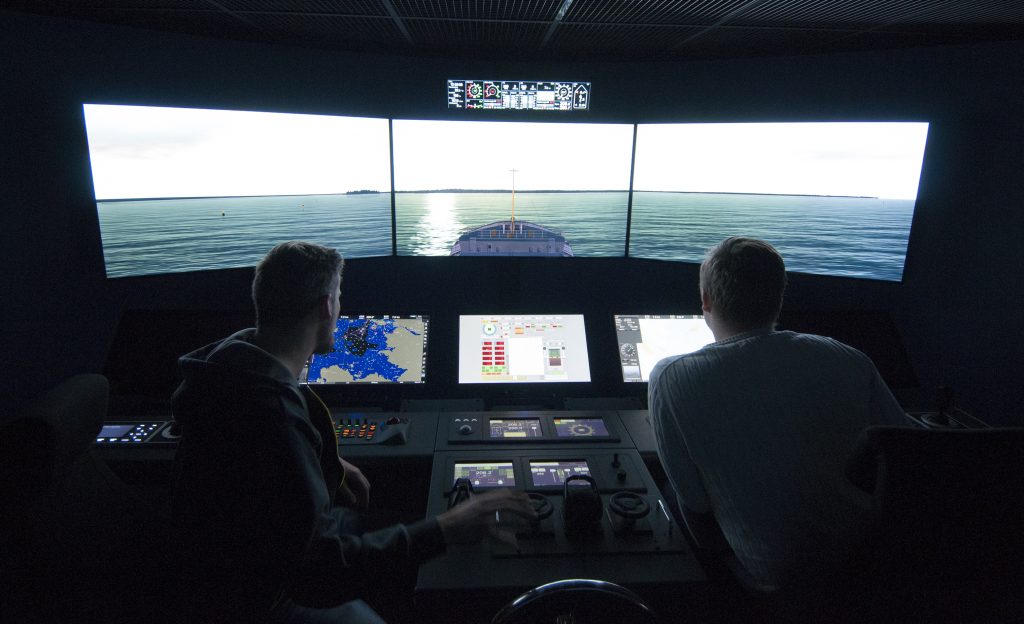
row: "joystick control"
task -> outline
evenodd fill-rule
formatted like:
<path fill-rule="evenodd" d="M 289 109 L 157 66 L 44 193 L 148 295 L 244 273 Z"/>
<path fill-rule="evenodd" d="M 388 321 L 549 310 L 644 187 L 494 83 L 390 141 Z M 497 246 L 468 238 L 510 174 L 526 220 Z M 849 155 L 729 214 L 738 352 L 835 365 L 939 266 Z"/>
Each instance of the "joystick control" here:
<path fill-rule="evenodd" d="M 470 480 L 464 477 L 457 478 L 449 495 L 448 508 L 449 509 L 467 500 L 473 496 L 474 492 L 473 486 Z"/>
<path fill-rule="evenodd" d="M 589 534 L 598 531 L 603 508 L 596 483 L 593 478 L 588 475 L 572 475 L 565 479 L 563 488 L 564 494 L 563 516 L 567 536 L 575 536 Z"/>

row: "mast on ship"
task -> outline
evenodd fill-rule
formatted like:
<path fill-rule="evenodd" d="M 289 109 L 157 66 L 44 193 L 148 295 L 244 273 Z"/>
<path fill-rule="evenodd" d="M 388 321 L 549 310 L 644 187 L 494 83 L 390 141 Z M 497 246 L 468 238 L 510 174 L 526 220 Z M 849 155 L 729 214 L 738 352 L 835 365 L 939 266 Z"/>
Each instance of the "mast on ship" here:
<path fill-rule="evenodd" d="M 511 228 L 514 235 L 515 230 L 515 173 L 519 170 L 513 169 L 509 170 L 512 174 L 512 205 L 511 224 Z"/>

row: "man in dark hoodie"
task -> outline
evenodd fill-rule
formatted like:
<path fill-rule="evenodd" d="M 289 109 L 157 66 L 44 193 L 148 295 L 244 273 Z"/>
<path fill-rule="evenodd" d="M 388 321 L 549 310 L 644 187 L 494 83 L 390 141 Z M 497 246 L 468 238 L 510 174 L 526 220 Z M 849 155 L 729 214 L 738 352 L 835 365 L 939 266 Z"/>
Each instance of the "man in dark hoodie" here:
<path fill-rule="evenodd" d="M 173 514 L 180 565 L 180 600 L 191 622 L 380 622 L 378 615 L 360 599 L 421 561 L 443 553 L 448 543 L 479 540 L 493 523 L 496 511 L 510 511 L 532 519 L 535 515 L 524 494 L 505 490 L 479 495 L 436 517 L 359 535 L 352 533 L 354 511 L 367 505 L 370 485 L 358 468 L 339 457 L 331 413 L 313 391 L 295 381 L 310 354 L 330 352 L 340 308 L 342 257 L 333 249 L 296 241 L 276 245 L 256 267 L 252 290 L 258 325 L 186 355 L 178 360 L 185 379 L 172 398 L 172 411 L 182 433 L 176 457 Z"/>

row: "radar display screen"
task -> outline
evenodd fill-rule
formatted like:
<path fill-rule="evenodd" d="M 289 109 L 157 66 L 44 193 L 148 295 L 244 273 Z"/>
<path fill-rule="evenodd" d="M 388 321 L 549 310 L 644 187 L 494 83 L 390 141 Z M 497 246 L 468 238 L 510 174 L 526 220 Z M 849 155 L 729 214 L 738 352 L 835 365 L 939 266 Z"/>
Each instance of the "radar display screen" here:
<path fill-rule="evenodd" d="M 468 478 L 474 488 L 515 487 L 515 476 L 512 462 L 483 462 L 465 463 L 457 462 L 454 466 L 453 484 L 458 478 Z"/>
<path fill-rule="evenodd" d="M 663 358 L 694 352 L 715 341 L 714 336 L 701 315 L 613 315 L 624 382 L 647 382 L 655 365 Z"/>
<path fill-rule="evenodd" d="M 568 477 L 576 475 L 590 475 L 589 466 L 585 460 L 561 461 L 530 461 L 531 480 L 534 487 L 553 486 L 562 486 Z"/>
<path fill-rule="evenodd" d="M 582 418 L 578 419 L 566 418 L 555 418 L 553 421 L 556 431 L 556 435 L 560 438 L 573 437 L 608 437 L 609 433 L 603 419 L 599 418 Z"/>
<path fill-rule="evenodd" d="M 539 419 L 491 419 L 489 437 L 493 439 L 497 438 L 504 439 L 514 439 L 537 438 L 543 436 Z"/>
<path fill-rule="evenodd" d="M 299 382 L 311 384 L 396 383 L 424 383 L 426 378 L 427 337 L 429 322 L 428 316 L 368 315 L 342 315 L 337 321 L 332 352 L 322 355 L 313 355 L 300 374 Z"/>
<path fill-rule="evenodd" d="M 587 382 L 591 381 L 584 318 L 578 314 L 553 314 L 549 315 L 461 315 L 459 322 L 459 383 L 524 383 L 547 382 Z"/>
<path fill-rule="evenodd" d="M 590 110 L 591 82 L 518 80 L 468 79 L 448 79 L 447 84 L 447 105 L 449 109 L 528 110 L 573 111 Z"/>

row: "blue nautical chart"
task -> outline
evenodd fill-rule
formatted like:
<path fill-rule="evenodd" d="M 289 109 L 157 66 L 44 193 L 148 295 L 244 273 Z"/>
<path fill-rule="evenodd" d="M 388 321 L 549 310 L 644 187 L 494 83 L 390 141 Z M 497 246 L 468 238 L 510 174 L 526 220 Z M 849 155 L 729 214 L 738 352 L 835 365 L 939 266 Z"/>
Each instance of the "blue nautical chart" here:
<path fill-rule="evenodd" d="M 390 359 L 396 348 L 389 344 L 389 339 L 396 331 L 405 332 L 418 336 L 420 333 L 389 318 L 348 318 L 342 317 L 338 320 L 335 336 L 334 350 L 330 354 L 314 356 L 310 364 L 307 378 L 310 383 L 319 383 L 328 381 L 323 375 L 324 369 L 336 367 L 349 374 L 353 381 L 361 381 L 375 375 L 389 382 L 398 382 L 408 369 L 396 364 Z"/>

